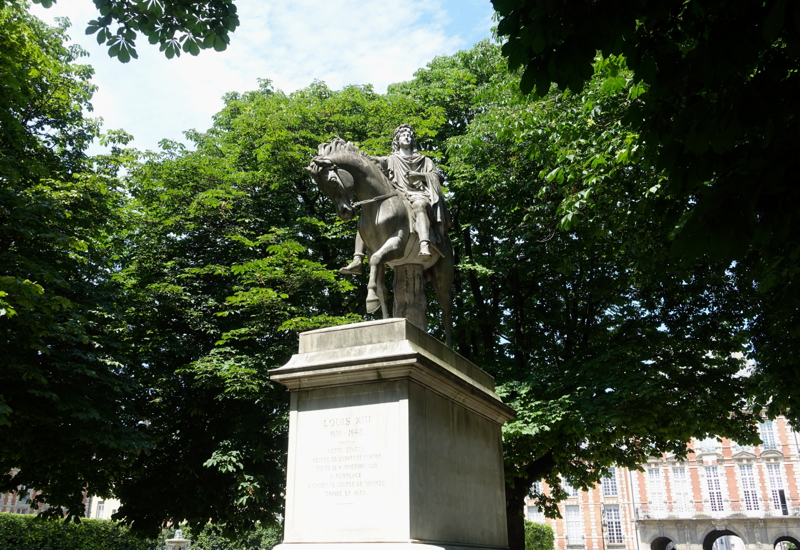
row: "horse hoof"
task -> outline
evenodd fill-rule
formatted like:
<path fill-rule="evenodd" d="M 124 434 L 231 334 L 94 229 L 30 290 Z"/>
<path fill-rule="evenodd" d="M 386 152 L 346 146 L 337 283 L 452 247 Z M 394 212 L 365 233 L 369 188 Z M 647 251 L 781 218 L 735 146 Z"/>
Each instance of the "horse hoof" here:
<path fill-rule="evenodd" d="M 380 300 L 374 299 L 376 300 L 367 300 L 366 303 L 366 308 L 368 313 L 372 313 L 380 309 Z"/>

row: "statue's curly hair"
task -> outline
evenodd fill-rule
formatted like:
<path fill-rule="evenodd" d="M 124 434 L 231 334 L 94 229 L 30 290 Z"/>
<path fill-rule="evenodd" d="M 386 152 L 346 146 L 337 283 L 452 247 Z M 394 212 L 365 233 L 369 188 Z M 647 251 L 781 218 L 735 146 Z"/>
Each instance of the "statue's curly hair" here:
<path fill-rule="evenodd" d="M 392 145 L 392 154 L 396 153 L 400 151 L 400 149 L 398 141 L 398 137 L 401 131 L 406 130 L 410 130 L 412 139 L 411 148 L 413 153 L 417 153 L 419 149 L 416 134 L 414 128 L 410 124 L 404 123 L 397 127 L 393 134 Z"/>

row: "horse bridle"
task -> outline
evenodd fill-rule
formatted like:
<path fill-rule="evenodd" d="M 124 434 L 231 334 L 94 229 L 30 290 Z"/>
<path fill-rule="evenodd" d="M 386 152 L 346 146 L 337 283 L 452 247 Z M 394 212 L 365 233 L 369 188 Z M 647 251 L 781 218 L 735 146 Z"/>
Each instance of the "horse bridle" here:
<path fill-rule="evenodd" d="M 396 190 L 384 195 L 353 203 L 349 198 L 351 208 L 356 209 L 365 204 L 382 201 L 396 195 L 400 195 Z M 344 188 L 342 180 L 338 173 L 339 167 L 327 157 L 323 157 L 330 164 L 329 169 L 334 171 L 337 176 L 338 184 L 341 190 L 347 195 L 346 191 Z"/>

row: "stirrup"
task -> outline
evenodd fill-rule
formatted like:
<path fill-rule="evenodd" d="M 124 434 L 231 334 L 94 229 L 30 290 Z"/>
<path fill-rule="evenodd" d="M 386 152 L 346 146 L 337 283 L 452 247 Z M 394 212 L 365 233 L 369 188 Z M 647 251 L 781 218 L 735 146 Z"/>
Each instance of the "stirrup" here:
<path fill-rule="evenodd" d="M 345 267 L 342 268 L 338 271 L 342 274 L 352 274 L 359 275 L 363 273 L 363 260 L 364 256 L 356 255 L 353 261 Z"/>
<path fill-rule="evenodd" d="M 419 256 L 423 256 L 427 257 L 431 256 L 431 253 L 429 249 L 429 241 L 420 241 L 420 245 Z"/>

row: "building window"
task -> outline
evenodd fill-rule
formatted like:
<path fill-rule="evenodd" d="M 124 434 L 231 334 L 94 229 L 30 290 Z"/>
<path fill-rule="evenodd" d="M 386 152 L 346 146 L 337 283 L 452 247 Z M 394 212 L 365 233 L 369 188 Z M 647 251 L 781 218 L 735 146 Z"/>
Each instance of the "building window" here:
<path fill-rule="evenodd" d="M 619 507 L 618 505 L 607 505 L 604 508 L 606 526 L 609 544 L 623 544 L 622 528 Z"/>
<path fill-rule="evenodd" d="M 686 468 L 674 468 L 672 471 L 672 482 L 673 502 L 674 510 L 677 512 L 691 512 L 689 485 L 687 477 L 687 472 Z"/>
<path fill-rule="evenodd" d="M 773 509 L 780 510 L 782 515 L 788 515 L 788 508 L 783 487 L 782 479 L 781 464 L 766 464 L 768 481 L 771 493 L 772 503 Z"/>
<path fill-rule="evenodd" d="M 544 516 L 541 510 L 536 506 L 527 506 L 527 519 L 532 522 L 543 523 L 544 521 Z"/>
<path fill-rule="evenodd" d="M 706 453 L 712 453 L 716 452 L 717 444 L 717 440 L 712 437 L 702 440 L 699 444 L 701 452 Z"/>
<path fill-rule="evenodd" d="M 660 469 L 655 468 L 648 470 L 648 486 L 649 500 L 651 504 L 653 512 L 662 512 L 666 510 L 663 485 Z"/>
<path fill-rule="evenodd" d="M 98 518 L 103 519 L 104 505 L 105 504 L 103 500 L 99 500 L 98 502 L 97 509 L 95 517 Z"/>
<path fill-rule="evenodd" d="M 773 422 L 770 420 L 765 420 L 764 422 L 760 423 L 759 427 L 760 427 L 761 438 L 763 442 L 763 450 L 773 450 L 777 448 L 774 433 L 773 426 Z"/>
<path fill-rule="evenodd" d="M 720 484 L 717 467 L 715 466 L 710 466 L 705 468 L 706 478 L 711 511 L 723 511 L 724 509 Z"/>
<path fill-rule="evenodd" d="M 566 480 L 562 480 L 562 485 L 563 489 L 567 492 L 568 498 L 574 498 L 578 497 L 578 490 L 570 485 Z"/>
<path fill-rule="evenodd" d="M 531 490 L 531 494 L 542 494 L 542 483 L 541 481 L 537 481 L 532 484 Z"/>
<path fill-rule="evenodd" d="M 758 510 L 759 508 L 755 479 L 752 465 L 748 464 L 739 466 L 740 477 L 741 481 L 746 510 Z"/>
<path fill-rule="evenodd" d="M 583 546 L 583 530 L 580 517 L 580 506 L 566 506 L 566 526 L 567 544 L 571 546 Z"/>
<path fill-rule="evenodd" d="M 616 473 L 616 468 L 610 468 L 608 476 L 603 479 L 602 484 L 603 492 L 603 496 L 608 497 L 614 497 L 618 496 L 618 489 Z"/>

